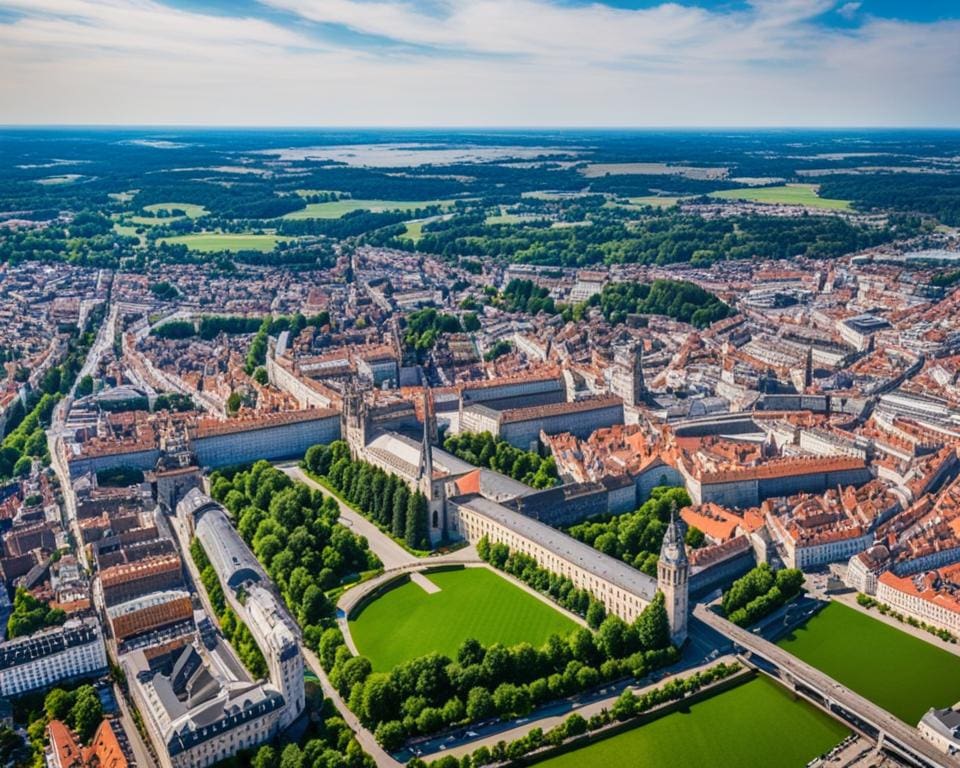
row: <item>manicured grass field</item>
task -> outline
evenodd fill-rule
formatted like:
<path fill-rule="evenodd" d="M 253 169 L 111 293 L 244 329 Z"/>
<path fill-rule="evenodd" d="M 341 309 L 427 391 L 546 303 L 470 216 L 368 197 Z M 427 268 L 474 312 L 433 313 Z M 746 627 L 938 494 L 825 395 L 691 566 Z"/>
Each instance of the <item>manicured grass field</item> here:
<path fill-rule="evenodd" d="M 264 234 L 201 233 L 159 239 L 158 242 L 186 245 L 189 249 L 202 252 L 235 251 L 250 250 L 264 252 L 272 251 L 277 243 L 290 238 L 285 238 L 274 235 Z"/>
<path fill-rule="evenodd" d="M 960 657 L 875 619 L 841 603 L 833 602 L 789 636 L 778 643 L 781 647 L 887 710 L 908 724 L 915 726 L 930 706 L 948 707 L 960 700 Z"/>
<path fill-rule="evenodd" d="M 171 202 L 169 203 L 161 203 L 145 206 L 144 210 L 154 214 L 164 211 L 182 210 L 188 218 L 198 218 L 207 215 L 208 213 L 204 206 L 200 205 L 185 203 Z"/>
<path fill-rule="evenodd" d="M 317 219 L 331 219 L 340 218 L 348 213 L 358 210 L 368 210 L 374 212 L 380 212 L 397 210 L 406 212 L 435 205 L 444 206 L 449 205 L 449 201 L 434 200 L 428 201 L 405 201 L 343 199 L 335 201 L 320 203 L 311 203 L 304 209 L 286 214 L 283 218 L 290 220 Z"/>
<path fill-rule="evenodd" d="M 366 606 L 350 623 L 350 632 L 359 652 L 370 659 L 375 670 L 386 671 L 400 663 L 435 651 L 453 658 L 464 639 L 472 637 L 487 645 L 499 642 L 509 646 L 525 641 L 539 647 L 552 633 L 567 634 L 578 626 L 570 618 L 486 568 L 463 569 L 430 573 L 426 577 L 441 589 L 431 595 L 411 581 L 387 592 Z"/>
<path fill-rule="evenodd" d="M 796 205 L 808 207 L 835 210 L 848 210 L 852 207 L 850 201 L 844 200 L 828 199 L 819 197 L 817 184 L 787 184 L 778 186 L 724 190 L 711 193 L 711 197 L 729 200 L 742 200 L 762 203 Z"/>
<path fill-rule="evenodd" d="M 733 689 L 692 705 L 688 711 L 679 711 L 610 738 L 537 764 L 538 768 L 660 768 L 664 766 L 729 766 L 733 768 L 797 768 L 834 747 L 850 732 L 845 727 L 806 703 L 795 699 L 778 685 L 763 677 L 758 677 Z"/>

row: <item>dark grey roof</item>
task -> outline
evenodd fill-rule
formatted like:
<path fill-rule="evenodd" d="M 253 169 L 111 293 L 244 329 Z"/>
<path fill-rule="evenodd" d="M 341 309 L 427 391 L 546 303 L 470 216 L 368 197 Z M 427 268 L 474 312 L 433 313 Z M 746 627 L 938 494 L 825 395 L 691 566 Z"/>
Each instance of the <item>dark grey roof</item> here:
<path fill-rule="evenodd" d="M 454 500 L 458 505 L 469 509 L 548 549 L 555 555 L 613 585 L 648 602 L 652 601 L 657 591 L 657 583 L 655 579 L 610 556 L 606 555 L 552 527 L 479 496 L 472 496 Z"/>
<path fill-rule="evenodd" d="M 53 630 L 49 630 L 27 637 L 19 638 L 0 644 L 0 669 L 6 669 L 57 654 L 71 648 L 101 641 L 97 620 L 88 620 L 78 625 L 71 625 Z"/>
<path fill-rule="evenodd" d="M 265 581 L 266 577 L 255 557 L 239 535 L 223 508 L 205 496 L 209 503 L 200 506 L 196 516 L 195 533 L 222 582 L 235 590 L 247 582 Z M 193 489 L 184 501 L 188 500 L 197 489 Z"/>

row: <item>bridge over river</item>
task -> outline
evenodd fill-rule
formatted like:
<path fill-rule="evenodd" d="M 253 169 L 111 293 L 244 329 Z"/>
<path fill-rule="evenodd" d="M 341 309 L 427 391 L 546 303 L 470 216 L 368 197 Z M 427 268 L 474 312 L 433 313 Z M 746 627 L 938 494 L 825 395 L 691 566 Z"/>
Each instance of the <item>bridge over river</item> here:
<path fill-rule="evenodd" d="M 699 620 L 725 636 L 745 651 L 749 660 L 763 672 L 779 680 L 791 689 L 850 725 L 855 730 L 877 741 L 878 745 L 915 768 L 955 768 L 960 765 L 960 760 L 942 753 L 921 737 L 916 729 L 906 724 L 880 707 L 847 688 L 832 678 L 770 642 L 728 621 L 701 603 L 694 610 L 694 614 Z"/>

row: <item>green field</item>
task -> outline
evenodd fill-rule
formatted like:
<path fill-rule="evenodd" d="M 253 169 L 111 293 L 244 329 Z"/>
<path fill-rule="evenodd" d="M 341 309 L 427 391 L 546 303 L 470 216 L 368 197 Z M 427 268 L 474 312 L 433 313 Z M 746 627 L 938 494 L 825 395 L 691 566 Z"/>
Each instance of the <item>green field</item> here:
<path fill-rule="evenodd" d="M 425 220 L 416 220 L 405 223 L 405 231 L 403 237 L 411 239 L 416 243 L 422 237 Z"/>
<path fill-rule="evenodd" d="M 948 707 L 960 700 L 960 657 L 868 616 L 857 610 L 834 601 L 778 645 L 884 708 L 913 727 L 931 706 Z"/>
<path fill-rule="evenodd" d="M 450 201 L 433 200 L 429 201 L 403 201 L 381 200 L 342 199 L 335 201 L 320 203 L 311 203 L 304 209 L 286 214 L 283 218 L 289 220 L 318 219 L 335 219 L 357 210 L 368 210 L 374 212 L 380 212 L 396 210 L 406 212 L 430 206 L 448 206 Z"/>
<path fill-rule="evenodd" d="M 500 212 L 502 213 L 487 216 L 484 222 L 486 225 L 509 224 L 517 224 L 530 219 L 526 219 L 516 214 Z"/>
<path fill-rule="evenodd" d="M 710 197 L 728 200 L 741 200 L 761 203 L 794 205 L 833 210 L 851 210 L 851 201 L 822 198 L 818 196 L 818 186 L 813 184 L 787 184 L 779 186 L 735 189 L 719 191 L 710 193 Z"/>
<path fill-rule="evenodd" d="M 668 208 L 676 205 L 685 198 L 677 196 L 646 196 L 629 198 L 628 199 L 631 205 L 640 206 L 649 206 L 661 208 Z"/>
<path fill-rule="evenodd" d="M 187 245 L 188 249 L 203 252 L 230 251 L 240 251 L 247 250 L 263 252 L 268 252 L 273 250 L 277 243 L 289 239 L 274 235 L 264 234 L 201 233 L 187 235 L 161 238 L 157 241 L 162 243 Z"/>
<path fill-rule="evenodd" d="M 845 727 L 806 703 L 800 701 L 768 679 L 758 677 L 735 688 L 694 704 L 685 711 L 679 711 L 610 738 L 537 764 L 538 768 L 618 768 L 625 765 L 634 768 L 660 768 L 664 766 L 729 766 L 733 768 L 798 768 L 834 747 L 850 732 Z"/>
<path fill-rule="evenodd" d="M 469 568 L 431 573 L 426 577 L 441 589 L 430 595 L 416 583 L 408 582 L 387 592 L 369 604 L 349 622 L 351 635 L 360 653 L 370 658 L 375 670 L 386 671 L 400 663 L 435 651 L 453 658 L 463 640 L 472 637 L 484 644 L 502 643 L 508 646 L 524 642 L 539 646 L 553 633 L 567 634 L 577 626 L 570 618 L 486 568 Z"/>
<path fill-rule="evenodd" d="M 182 210 L 188 218 L 198 218 L 209 214 L 204 206 L 195 204 L 174 202 L 161 203 L 145 206 L 144 210 L 154 214 L 164 211 L 168 212 L 174 210 Z"/>

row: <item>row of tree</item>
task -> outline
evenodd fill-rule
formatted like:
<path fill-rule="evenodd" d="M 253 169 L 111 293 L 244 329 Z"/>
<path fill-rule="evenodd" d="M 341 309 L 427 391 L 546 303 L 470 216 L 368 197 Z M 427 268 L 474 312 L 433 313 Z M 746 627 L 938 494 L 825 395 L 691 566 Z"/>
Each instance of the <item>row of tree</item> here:
<path fill-rule="evenodd" d="M 555 459 L 551 456 L 543 457 L 533 451 L 524 451 L 513 446 L 506 441 L 497 439 L 489 432 L 479 433 L 462 433 L 447 437 L 444 441 L 444 449 L 472 464 L 492 469 L 538 489 L 553 487 L 559 482 Z"/>
<path fill-rule="evenodd" d="M 800 592 L 803 586 L 804 576 L 800 569 L 782 569 L 776 572 L 766 562 L 761 564 L 733 583 L 722 597 L 722 608 L 728 619 L 739 626 L 748 626 L 777 609 Z"/>
<path fill-rule="evenodd" d="M 481 768 L 519 760 L 525 756 L 544 747 L 558 747 L 567 740 L 600 730 L 617 721 L 626 721 L 672 701 L 680 700 L 699 691 L 704 687 L 730 677 L 741 669 L 739 663 L 727 664 L 722 662 L 712 667 L 695 673 L 683 679 L 674 679 L 639 696 L 628 690 L 624 691 L 611 710 L 604 709 L 587 719 L 575 712 L 559 724 L 545 732 L 540 728 L 534 728 L 524 736 L 509 743 L 502 740 L 491 747 L 481 746 L 468 755 L 458 758 L 448 755 L 428 763 L 416 757 L 407 764 L 407 768 Z"/>
<path fill-rule="evenodd" d="M 257 644 L 248 627 L 238 619 L 227 603 L 220 580 L 199 540 L 194 538 L 190 545 L 191 555 L 200 573 L 200 578 L 215 612 L 222 632 L 254 679 L 264 678 L 269 671 L 261 649 Z"/>
<path fill-rule="evenodd" d="M 566 608 L 585 617 L 588 625 L 597 630 L 597 642 L 609 658 L 618 658 L 640 651 L 662 650 L 670 647 L 670 628 L 663 593 L 657 592 L 653 600 L 630 626 L 614 614 L 608 615 L 602 603 L 588 591 L 575 588 L 569 578 L 556 575 L 538 565 L 533 557 L 524 553 L 510 550 L 506 545 L 498 543 L 492 544 L 484 536 L 476 546 L 482 559 L 550 597 Z"/>
<path fill-rule="evenodd" d="M 412 491 L 400 477 L 362 460 L 354 460 L 350 455 L 349 448 L 344 441 L 335 441 L 327 445 L 315 445 L 308 449 L 303 460 L 303 468 L 323 478 L 358 511 L 396 539 L 403 541 L 411 549 L 427 550 L 431 548 L 427 498 L 419 491 Z"/>
<path fill-rule="evenodd" d="M 299 312 L 289 316 L 250 317 L 231 315 L 202 315 L 198 321 L 184 320 L 172 320 L 161 324 L 151 329 L 151 335 L 167 339 L 180 339 L 198 336 L 204 340 L 211 340 L 221 333 L 232 335 L 263 332 L 264 336 L 275 335 L 288 330 L 295 336 L 306 327 L 322 328 L 330 322 L 329 312 L 324 311 L 315 315 L 308 317 Z"/>
<path fill-rule="evenodd" d="M 301 483 L 295 483 L 285 474 L 264 461 L 258 461 L 248 470 L 229 477 L 216 471 L 211 476 L 211 495 L 229 511 L 236 522 L 238 532 L 254 553 L 278 588 L 292 614 L 297 618 L 306 636 L 319 636 L 324 624 L 333 615 L 333 606 L 325 592 L 362 572 L 380 567 L 380 562 L 369 549 L 366 539 L 353 533 L 339 522 L 339 510 L 335 501 Z"/>
<path fill-rule="evenodd" d="M 610 556 L 618 558 L 650 576 L 656 575 L 660 550 L 672 509 L 679 509 L 690 504 L 689 496 L 684 488 L 659 486 L 652 489 L 649 499 L 634 512 L 613 516 L 602 516 L 570 527 L 567 532 L 575 538 Z M 703 543 L 703 534 L 691 526 L 687 532 L 687 543 L 692 546 Z"/>
<path fill-rule="evenodd" d="M 486 647 L 470 637 L 461 644 L 455 660 L 433 653 L 408 661 L 385 673 L 375 673 L 368 658 L 352 656 L 337 628 L 328 629 L 320 639 L 318 654 L 332 681 L 353 711 L 386 749 L 397 750 L 411 735 L 432 734 L 452 725 L 464 725 L 495 716 L 505 719 L 527 715 L 537 706 L 623 677 L 640 676 L 678 659 L 677 650 L 668 643 L 655 648 L 643 648 L 631 628 L 614 615 L 605 619 L 596 634 L 583 626 L 564 638 L 554 633 L 540 649 L 525 642 L 510 648 L 497 644 Z M 662 611 L 662 603 L 648 609 L 649 616 Z"/>

